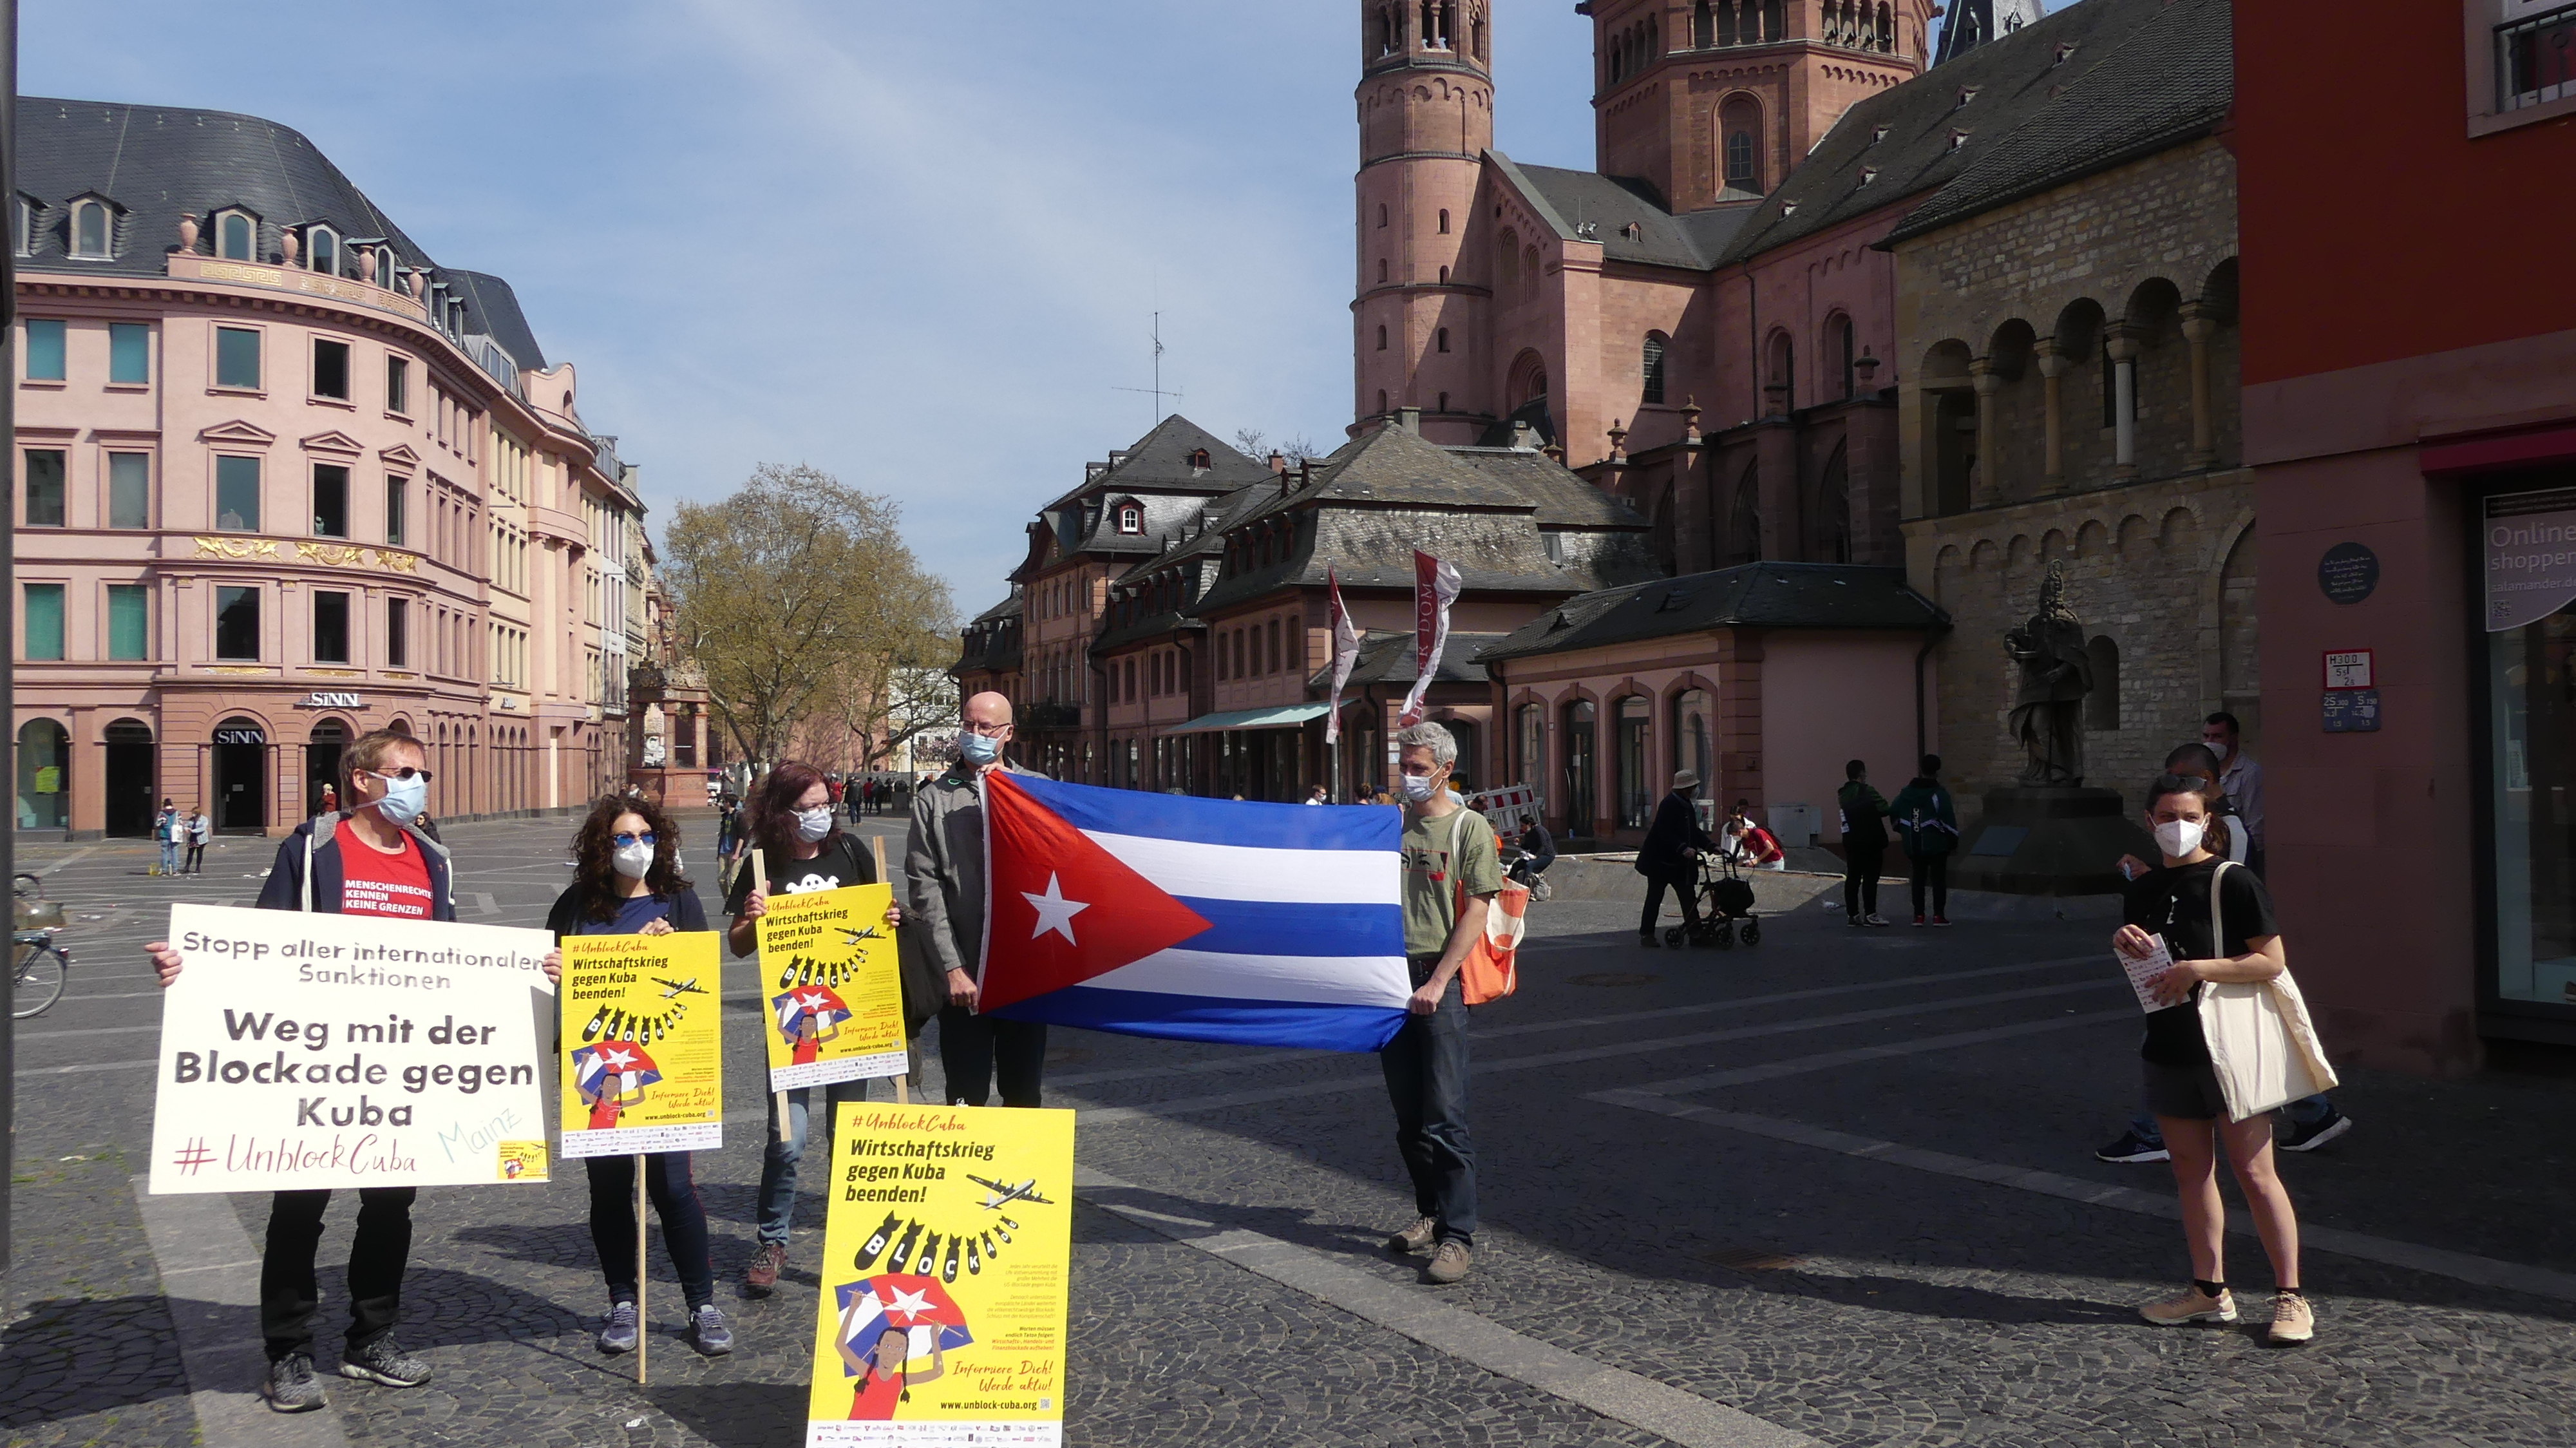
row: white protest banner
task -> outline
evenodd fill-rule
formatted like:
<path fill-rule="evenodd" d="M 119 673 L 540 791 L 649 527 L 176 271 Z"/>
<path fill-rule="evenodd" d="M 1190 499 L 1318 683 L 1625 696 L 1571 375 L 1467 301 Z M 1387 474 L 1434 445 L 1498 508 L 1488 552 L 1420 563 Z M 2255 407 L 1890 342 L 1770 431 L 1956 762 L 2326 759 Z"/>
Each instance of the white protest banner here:
<path fill-rule="evenodd" d="M 182 975 L 165 991 L 150 1176 L 156 1194 L 543 1181 L 548 1162 L 542 1085 L 554 1071 L 536 1036 L 530 989 L 552 993 L 541 964 L 554 939 L 542 930 L 174 904 L 168 938 L 184 959 Z"/>

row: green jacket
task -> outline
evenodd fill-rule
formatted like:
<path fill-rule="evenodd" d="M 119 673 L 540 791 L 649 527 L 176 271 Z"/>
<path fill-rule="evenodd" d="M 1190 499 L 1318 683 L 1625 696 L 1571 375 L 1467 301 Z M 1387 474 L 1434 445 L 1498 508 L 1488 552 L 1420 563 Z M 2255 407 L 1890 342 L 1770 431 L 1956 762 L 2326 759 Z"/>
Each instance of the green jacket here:
<path fill-rule="evenodd" d="M 1889 813 L 1888 801 L 1864 780 L 1848 780 L 1838 791 L 1841 831 L 1846 841 L 1856 838 L 1881 848 L 1886 842 L 1884 823 Z"/>
<path fill-rule="evenodd" d="M 1951 793 L 1934 778 L 1917 776 L 1896 797 L 1888 809 L 1903 847 L 1912 856 L 1946 855 L 1958 849 L 1959 839 Z"/>

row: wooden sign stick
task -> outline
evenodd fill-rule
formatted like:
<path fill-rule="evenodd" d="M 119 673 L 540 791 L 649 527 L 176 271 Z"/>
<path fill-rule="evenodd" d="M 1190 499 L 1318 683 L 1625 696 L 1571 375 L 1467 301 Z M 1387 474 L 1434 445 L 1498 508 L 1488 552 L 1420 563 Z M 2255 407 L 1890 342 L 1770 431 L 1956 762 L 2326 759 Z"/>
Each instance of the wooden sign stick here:
<path fill-rule="evenodd" d="M 635 1174 L 636 1257 L 638 1336 L 636 1361 L 638 1386 L 647 1385 L 646 1355 L 649 1338 L 649 1315 L 646 1310 L 646 1296 L 650 1273 L 646 1255 L 647 1225 L 646 1155 L 639 1154 L 634 1157 Z"/>
<path fill-rule="evenodd" d="M 883 835 L 873 835 L 868 838 L 873 852 L 878 879 L 891 885 L 885 853 Z M 898 1104 L 909 1104 L 908 1071 L 898 1073 L 894 1078 L 894 1086 Z"/>
<path fill-rule="evenodd" d="M 777 1140 L 784 1142 L 791 1140 L 788 1095 L 782 1090 L 774 1093 L 774 1120 Z M 755 845 L 750 852 L 750 867 L 754 875 L 752 889 L 763 891 L 765 900 L 767 880 L 764 851 Z M 756 970 L 765 971 L 766 961 L 755 956 L 759 961 Z"/>

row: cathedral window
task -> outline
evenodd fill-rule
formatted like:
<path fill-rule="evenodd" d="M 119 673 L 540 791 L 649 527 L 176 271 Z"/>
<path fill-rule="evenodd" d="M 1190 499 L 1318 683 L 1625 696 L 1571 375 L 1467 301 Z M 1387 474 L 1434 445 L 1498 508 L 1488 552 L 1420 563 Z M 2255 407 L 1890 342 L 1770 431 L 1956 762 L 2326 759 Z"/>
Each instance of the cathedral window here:
<path fill-rule="evenodd" d="M 1449 401 L 1449 394 L 1441 391 L 1438 395 L 1438 402 L 1437 411 L 1445 414 L 1450 410 Z"/>
<path fill-rule="evenodd" d="M 1719 0 L 1717 27 L 1717 44 L 1722 47 L 1733 47 L 1741 42 L 1738 25 L 1737 0 Z"/>
<path fill-rule="evenodd" d="M 1507 229 L 1501 236 L 1498 246 L 1498 269 L 1502 286 L 1507 290 L 1516 288 L 1520 280 L 1519 258 L 1518 254 L 1519 244 L 1516 231 Z"/>
<path fill-rule="evenodd" d="M 1882 2 L 1877 8 L 1876 31 L 1876 49 L 1883 53 L 1893 53 L 1895 49 L 1895 28 L 1891 6 Z"/>
<path fill-rule="evenodd" d="M 1709 49 L 1715 44 L 1715 21 L 1713 7 L 1709 0 L 1697 0 L 1692 18 L 1692 44 L 1694 49 Z"/>
<path fill-rule="evenodd" d="M 1382 285 L 1386 284 L 1389 279 L 1388 259 L 1381 257 L 1378 262 L 1378 269 L 1377 282 Z"/>
<path fill-rule="evenodd" d="M 1448 327 L 1437 328 L 1436 339 L 1436 351 L 1442 353 L 1448 353 L 1450 349 L 1450 336 Z"/>
<path fill-rule="evenodd" d="M 1450 280 L 1450 268 L 1445 265 L 1438 268 L 1438 280 L 1441 285 L 1447 285 Z"/>
<path fill-rule="evenodd" d="M 1377 328 L 1376 345 L 1377 350 L 1387 350 L 1389 340 L 1387 327 L 1381 323 Z"/>
<path fill-rule="evenodd" d="M 1486 23 L 1479 13 L 1471 23 L 1470 30 L 1473 57 L 1480 62 L 1487 60 Z"/>
<path fill-rule="evenodd" d="M 1446 235 L 1451 232 L 1450 212 L 1444 208 L 1437 212 L 1437 233 Z"/>
<path fill-rule="evenodd" d="M 1761 8 L 1762 38 L 1765 42 L 1779 41 L 1785 33 L 1783 0 L 1762 0 Z"/>
<path fill-rule="evenodd" d="M 1382 203 L 1378 206 L 1377 219 L 1377 224 L 1381 229 L 1389 226 L 1389 208 Z"/>
<path fill-rule="evenodd" d="M 1754 137 L 1748 129 L 1730 129 L 1725 136 L 1725 180 L 1728 188 L 1749 191 L 1759 191 L 1755 160 Z"/>
<path fill-rule="evenodd" d="M 1666 356 L 1667 340 L 1662 334 L 1651 332 L 1645 337 L 1642 348 L 1642 376 L 1643 380 L 1642 401 L 1648 404 L 1663 404 L 1666 399 Z"/>
<path fill-rule="evenodd" d="M 1380 388 L 1376 395 L 1376 414 L 1383 415 L 1388 411 L 1389 396 L 1386 390 Z"/>

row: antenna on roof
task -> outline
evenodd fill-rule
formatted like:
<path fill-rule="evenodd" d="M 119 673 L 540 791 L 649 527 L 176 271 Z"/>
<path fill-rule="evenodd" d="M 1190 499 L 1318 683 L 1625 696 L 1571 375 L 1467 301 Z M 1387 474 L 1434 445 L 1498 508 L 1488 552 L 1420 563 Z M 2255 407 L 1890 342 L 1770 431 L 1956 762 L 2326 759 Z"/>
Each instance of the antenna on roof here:
<path fill-rule="evenodd" d="M 1152 425 L 1158 425 L 1162 420 L 1162 398 L 1168 396 L 1178 401 L 1184 395 L 1178 388 L 1166 392 L 1159 384 L 1160 362 L 1165 349 L 1159 338 L 1159 310 L 1153 314 L 1153 386 L 1147 389 L 1113 386 L 1112 390 L 1148 393 L 1153 397 L 1153 410 Z"/>

